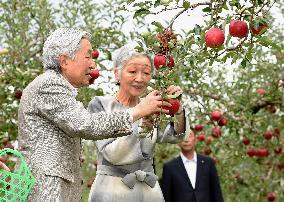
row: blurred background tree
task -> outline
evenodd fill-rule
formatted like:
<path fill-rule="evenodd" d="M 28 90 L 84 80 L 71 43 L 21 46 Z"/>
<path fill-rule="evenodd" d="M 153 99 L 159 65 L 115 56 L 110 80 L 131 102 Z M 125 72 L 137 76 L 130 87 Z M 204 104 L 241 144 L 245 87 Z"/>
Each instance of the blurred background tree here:
<path fill-rule="evenodd" d="M 107 94 L 115 91 L 111 65 L 112 54 L 113 50 L 132 40 L 136 41 L 140 44 L 140 48 L 154 56 L 157 52 L 157 47 L 160 41 L 156 34 L 169 30 L 175 34 L 176 42 L 166 54 L 174 56 L 175 65 L 169 73 L 175 75 L 172 83 L 180 85 L 184 88 L 183 102 L 189 113 L 188 119 L 199 140 L 197 144 L 198 152 L 212 157 L 215 161 L 219 173 L 225 201 L 244 201 L 253 202 L 268 201 L 267 194 L 275 195 L 275 201 L 284 201 L 284 183 L 283 131 L 284 127 L 283 108 L 284 104 L 283 35 L 284 31 L 283 26 L 276 24 L 270 10 L 275 7 L 279 7 L 279 14 L 284 17 L 283 1 L 257 0 L 240 1 L 234 0 L 226 1 L 222 0 L 200 1 L 203 3 L 189 3 L 192 1 L 166 1 L 162 0 L 148 1 L 123 0 L 119 1 L 108 0 L 98 3 L 86 0 L 70 1 L 64 0 L 57 2 L 42 0 L 7 1 L 3 0 L 0 3 L 0 71 L 0 137 L 1 147 L 16 147 L 17 127 L 17 111 L 22 91 L 28 83 L 43 71 L 41 60 L 42 46 L 50 31 L 62 26 L 75 26 L 92 33 L 92 47 L 101 51 L 97 62 L 102 74 L 93 86 L 80 89 L 78 97 L 86 107 L 92 96 Z M 93 141 L 84 141 L 84 151 L 82 159 L 84 177 L 83 192 L 83 201 L 87 201 L 90 186 L 95 176 L 96 161 Z M 256 29 L 263 25 L 264 20 L 268 27 L 266 32 L 259 34 L 254 34 L 250 31 L 247 36 L 241 39 L 229 35 L 229 23 L 235 19 L 240 19 Z M 161 176 L 163 162 L 173 158 L 179 151 L 176 145 L 163 144 L 156 147 L 155 164 L 157 175 Z M 204 24 L 198 25 L 189 30 L 173 30 L 175 24 L 180 20 L 182 15 L 189 15 L 196 9 L 201 9 L 204 19 Z M 225 31 L 225 43 L 217 48 L 209 48 L 204 41 L 205 34 L 211 27 L 217 27 Z M 153 22 L 149 24 L 144 18 L 169 11 L 176 11 L 169 22 Z M 210 114 L 214 111 L 221 112 L 222 116 L 219 121 L 213 121 Z M 132 29 L 126 28 L 130 20 L 135 24 Z M 166 67 L 158 71 L 167 71 Z"/>

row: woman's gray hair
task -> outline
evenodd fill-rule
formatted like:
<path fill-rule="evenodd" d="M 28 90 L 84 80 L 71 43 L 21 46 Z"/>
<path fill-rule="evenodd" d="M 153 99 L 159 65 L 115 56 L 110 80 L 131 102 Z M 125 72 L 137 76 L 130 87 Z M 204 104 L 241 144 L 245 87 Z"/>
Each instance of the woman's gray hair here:
<path fill-rule="evenodd" d="M 152 66 L 152 61 L 150 56 L 145 53 L 141 53 L 136 50 L 134 44 L 130 44 L 130 43 L 123 46 L 115 51 L 114 50 L 113 57 L 113 68 L 115 68 L 119 70 L 119 73 L 121 73 L 121 71 L 126 63 L 130 60 L 137 57 L 147 57 L 151 63 L 151 68 Z"/>
<path fill-rule="evenodd" d="M 80 43 L 81 39 L 85 38 L 90 41 L 91 37 L 91 34 L 82 30 L 74 28 L 59 28 L 50 34 L 48 38 L 46 40 L 43 47 L 43 54 L 42 59 L 44 68 L 47 69 L 52 69 L 57 71 L 60 72 L 59 56 L 62 54 L 65 54 L 71 58 L 74 59 L 75 55 L 75 53 L 80 47 Z"/>

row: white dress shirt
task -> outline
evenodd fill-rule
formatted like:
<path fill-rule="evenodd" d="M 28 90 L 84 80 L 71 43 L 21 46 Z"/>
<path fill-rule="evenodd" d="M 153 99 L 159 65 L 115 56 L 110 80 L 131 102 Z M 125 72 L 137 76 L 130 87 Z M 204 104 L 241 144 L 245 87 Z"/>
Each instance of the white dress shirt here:
<path fill-rule="evenodd" d="M 192 185 L 193 189 L 195 189 L 196 176 L 197 166 L 197 155 L 195 151 L 194 154 L 193 159 L 189 159 L 182 154 L 182 153 L 180 154 L 184 165 L 189 178 Z"/>

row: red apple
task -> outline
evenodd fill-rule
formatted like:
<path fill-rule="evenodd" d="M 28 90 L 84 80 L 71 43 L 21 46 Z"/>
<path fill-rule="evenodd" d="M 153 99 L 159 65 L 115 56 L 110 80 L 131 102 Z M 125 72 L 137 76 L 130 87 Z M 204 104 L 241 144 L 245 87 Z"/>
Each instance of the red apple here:
<path fill-rule="evenodd" d="M 157 70 L 161 67 L 164 66 L 166 66 L 166 61 L 167 61 L 165 56 L 160 54 L 158 54 L 154 56 L 154 65 Z"/>
<path fill-rule="evenodd" d="M 277 110 L 276 106 L 273 104 L 269 105 L 268 105 L 265 107 L 267 108 L 265 109 L 271 113 L 275 113 Z"/>
<path fill-rule="evenodd" d="M 280 171 L 284 171 L 284 163 L 279 163 L 278 162 L 277 167 Z"/>
<path fill-rule="evenodd" d="M 177 99 L 168 99 L 167 102 L 169 102 L 171 105 L 171 107 L 163 107 L 164 109 L 169 110 L 169 113 L 168 114 L 173 116 L 179 109 L 181 105 L 180 101 Z"/>
<path fill-rule="evenodd" d="M 204 126 L 202 124 L 199 124 L 195 125 L 195 126 L 194 130 L 197 131 L 202 131 Z"/>
<path fill-rule="evenodd" d="M 20 99 L 22 95 L 22 91 L 20 90 L 16 90 L 14 96 L 16 97 L 14 98 Z"/>
<path fill-rule="evenodd" d="M 97 79 L 100 75 L 99 70 L 98 69 L 94 69 L 90 72 L 90 76 L 94 79 Z"/>
<path fill-rule="evenodd" d="M 257 149 L 253 148 L 249 148 L 248 150 L 247 148 L 247 153 L 249 157 L 252 157 L 257 155 Z"/>
<path fill-rule="evenodd" d="M 209 146 L 212 142 L 212 137 L 210 136 L 209 135 L 206 139 L 207 146 L 208 144 Z"/>
<path fill-rule="evenodd" d="M 270 140 L 272 138 L 273 134 L 273 132 L 271 131 L 266 131 L 263 136 L 265 136 L 263 137 L 267 140 Z"/>
<path fill-rule="evenodd" d="M 175 63 L 174 58 L 171 54 L 168 59 L 168 61 L 167 65 L 169 68 L 173 68 L 175 65 Z"/>
<path fill-rule="evenodd" d="M 222 132 L 220 129 L 221 128 L 215 127 L 214 127 L 211 132 L 211 135 L 215 138 L 217 138 L 221 136 Z"/>
<path fill-rule="evenodd" d="M 274 131 L 273 135 L 276 137 L 280 137 L 281 130 L 279 128 L 275 128 Z"/>
<path fill-rule="evenodd" d="M 261 157 L 267 157 L 269 154 L 269 152 L 267 148 L 261 148 L 257 149 L 257 151 L 256 156 Z"/>
<path fill-rule="evenodd" d="M 266 197 L 268 201 L 275 201 L 276 197 L 276 194 L 274 192 L 271 192 L 267 193 Z"/>
<path fill-rule="evenodd" d="M 227 125 L 228 119 L 224 117 L 222 117 L 218 122 L 219 127 L 220 126 L 224 126 Z"/>
<path fill-rule="evenodd" d="M 222 30 L 218 28 L 215 27 L 210 29 L 205 33 L 205 38 L 206 46 L 210 47 L 211 48 L 215 48 L 219 47 L 223 44 L 225 40 L 225 36 L 223 30 Z"/>
<path fill-rule="evenodd" d="M 277 154 L 281 154 L 282 152 L 282 148 L 283 147 L 279 146 L 275 148 L 274 147 L 274 152 Z"/>
<path fill-rule="evenodd" d="M 242 141 L 244 145 L 249 145 L 250 143 L 250 139 L 246 137 L 244 137 Z"/>
<path fill-rule="evenodd" d="M 264 33 L 264 31 L 265 33 L 268 27 L 268 24 L 266 23 L 260 24 L 262 23 L 260 23 L 257 28 L 253 25 L 250 26 L 250 31 L 255 35 L 260 35 Z"/>
<path fill-rule="evenodd" d="M 219 111 L 213 111 L 211 114 L 211 120 L 215 121 L 219 121 L 222 115 L 223 114 Z"/>
<path fill-rule="evenodd" d="M 249 32 L 247 23 L 243 21 L 239 20 L 232 20 L 230 23 L 229 27 L 229 31 L 230 35 L 234 37 L 243 38 L 247 36 L 248 32 Z"/>
<path fill-rule="evenodd" d="M 265 95 L 266 92 L 265 91 L 263 88 L 259 88 L 258 90 L 257 88 L 257 93 L 261 95 Z"/>
<path fill-rule="evenodd" d="M 206 138 L 204 134 L 199 134 L 195 136 L 197 137 L 196 138 L 200 141 L 205 141 Z"/>
<path fill-rule="evenodd" d="M 92 51 L 92 55 L 91 53 L 93 59 L 97 59 L 99 56 L 99 51 L 96 49 Z"/>
<path fill-rule="evenodd" d="M 162 45 L 168 45 L 167 41 L 168 42 L 171 41 L 175 42 L 177 39 L 176 35 L 170 30 L 166 30 L 162 33 L 157 33 L 157 37 L 159 41 L 160 40 L 162 43 Z"/>
<path fill-rule="evenodd" d="M 165 54 L 168 52 L 169 52 L 170 49 L 175 47 L 176 45 L 177 38 L 175 34 L 173 33 L 171 29 L 168 29 L 166 30 L 162 33 L 157 33 L 157 38 L 161 43 L 160 49 L 160 53 Z M 171 47 L 169 46 L 171 43 Z"/>
<path fill-rule="evenodd" d="M 14 146 L 12 144 L 8 143 L 8 144 L 3 145 L 3 149 L 4 148 L 14 149 Z"/>

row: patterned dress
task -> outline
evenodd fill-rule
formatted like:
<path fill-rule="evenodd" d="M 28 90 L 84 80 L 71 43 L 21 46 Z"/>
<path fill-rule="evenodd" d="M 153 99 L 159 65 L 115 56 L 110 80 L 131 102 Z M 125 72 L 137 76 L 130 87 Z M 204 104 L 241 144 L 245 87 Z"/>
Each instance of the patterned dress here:
<path fill-rule="evenodd" d="M 174 129 L 173 124 L 169 123 L 163 131 L 160 129 L 155 129 L 152 137 L 148 135 L 144 138 L 139 137 L 139 125 L 138 121 L 133 124 L 133 134 L 127 136 L 96 141 L 96 148 L 98 165 L 96 174 L 96 178 L 92 186 L 89 197 L 89 202 L 162 202 L 164 199 L 156 176 L 153 169 L 153 155 L 155 144 L 163 142 L 177 143 L 184 138 L 185 133 L 177 134 Z M 102 111 L 109 112 L 116 112 L 127 109 L 127 108 L 122 105 L 112 96 L 103 96 L 101 97 L 96 97 L 89 103 L 89 110 L 92 112 L 98 112 Z"/>

